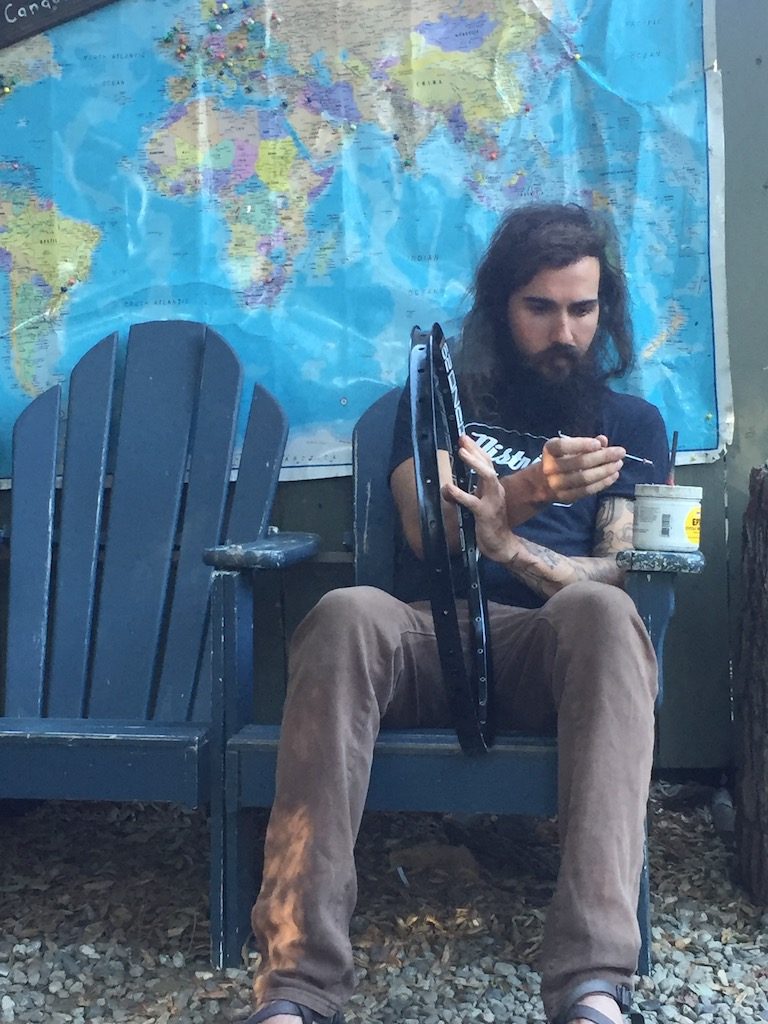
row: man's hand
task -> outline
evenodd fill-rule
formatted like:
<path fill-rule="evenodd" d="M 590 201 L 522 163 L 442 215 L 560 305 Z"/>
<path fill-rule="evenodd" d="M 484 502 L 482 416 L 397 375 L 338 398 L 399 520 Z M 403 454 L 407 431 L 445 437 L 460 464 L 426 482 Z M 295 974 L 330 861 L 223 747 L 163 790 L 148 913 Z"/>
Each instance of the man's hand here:
<path fill-rule="evenodd" d="M 444 500 L 455 505 L 462 505 L 473 514 L 475 521 L 475 530 L 478 547 L 483 555 L 502 564 L 508 564 L 513 561 L 519 550 L 520 541 L 511 531 L 508 520 L 507 495 L 490 458 L 471 438 L 464 435 L 459 439 L 458 455 L 467 468 L 476 474 L 476 485 L 472 493 L 468 493 L 451 481 L 442 484 L 441 493 Z"/>
<path fill-rule="evenodd" d="M 622 447 L 609 447 L 605 435 L 594 438 L 557 437 L 546 442 L 541 461 L 498 479 L 491 458 L 466 434 L 459 441 L 458 455 L 477 476 L 477 488 L 470 496 L 452 482 L 451 458 L 446 451 L 438 451 L 438 458 L 445 523 L 449 547 L 454 552 L 458 550 L 458 525 L 455 513 L 457 505 L 464 505 L 475 515 L 478 544 L 484 555 L 504 564 L 512 562 L 520 552 L 522 540 L 510 531 L 554 501 L 568 503 L 604 490 L 617 479 L 625 452 Z M 423 557 L 413 459 L 407 459 L 392 472 L 391 485 L 407 541 L 418 557 Z"/>
<path fill-rule="evenodd" d="M 540 464 L 543 486 L 547 495 L 542 499 L 547 502 L 555 501 L 569 503 L 589 495 L 597 494 L 613 484 L 618 478 L 626 452 L 623 447 L 609 445 L 606 435 L 599 435 L 595 438 L 562 436 L 548 440 L 544 446 Z"/>
<path fill-rule="evenodd" d="M 603 491 L 617 480 L 625 453 L 624 447 L 610 446 L 604 434 L 593 438 L 559 437 L 550 439 L 545 443 L 541 460 L 523 469 L 499 479 L 496 475 L 491 459 L 469 436 L 463 435 L 459 440 L 458 456 L 478 475 L 478 498 L 487 498 L 500 488 L 503 492 L 506 508 L 507 525 L 512 529 L 530 518 L 545 506 L 554 502 L 570 503 L 586 496 Z M 466 506 L 477 516 L 477 506 L 463 501 L 460 489 L 445 483 L 442 494 L 445 499 Z M 490 518 L 492 513 L 489 506 L 481 514 Z M 490 490 L 491 478 L 496 483 Z"/>
<path fill-rule="evenodd" d="M 598 494 L 617 480 L 626 451 L 623 447 L 609 446 L 606 436 L 599 435 L 595 438 L 562 436 L 549 439 L 544 446 L 541 459 L 526 468 L 500 478 L 506 494 L 508 525 L 513 528 L 530 518 L 547 505 L 556 502 L 568 504 L 592 494 Z"/>
<path fill-rule="evenodd" d="M 584 557 L 565 556 L 515 535 L 512 527 L 532 514 L 544 503 L 541 499 L 531 504 L 532 490 L 511 491 L 506 484 L 538 468 L 541 479 L 547 481 L 548 500 L 571 501 L 605 489 L 617 478 L 624 448 L 609 448 L 604 435 L 593 439 L 562 437 L 547 442 L 550 450 L 540 463 L 500 480 L 489 456 L 467 436 L 460 438 L 458 453 L 464 464 L 476 474 L 477 484 L 473 493 L 468 494 L 452 482 L 444 482 L 440 492 L 447 503 L 464 506 L 474 514 L 477 545 L 483 555 L 499 563 L 538 594 L 546 598 L 574 581 L 591 580 L 622 586 L 623 573 L 616 565 L 616 551 L 631 545 L 626 532 L 631 536 L 632 502 L 625 499 L 603 498 L 598 511 L 597 527 L 599 540 L 593 555 Z"/>

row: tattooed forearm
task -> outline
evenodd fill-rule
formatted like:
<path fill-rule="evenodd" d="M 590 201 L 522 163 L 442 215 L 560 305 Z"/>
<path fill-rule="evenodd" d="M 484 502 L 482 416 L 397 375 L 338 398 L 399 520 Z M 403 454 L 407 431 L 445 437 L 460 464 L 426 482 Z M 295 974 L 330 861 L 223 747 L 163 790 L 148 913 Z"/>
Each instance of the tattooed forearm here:
<path fill-rule="evenodd" d="M 624 574 L 616 565 L 616 552 L 632 547 L 633 502 L 626 498 L 609 496 L 600 501 L 595 522 L 593 556 L 583 557 L 566 556 L 518 537 L 518 554 L 507 567 L 510 572 L 541 596 L 549 597 L 568 584 L 579 581 L 590 580 L 623 586 Z"/>
<path fill-rule="evenodd" d="M 578 557 L 562 555 L 547 548 L 519 537 L 518 554 L 507 566 L 510 572 L 541 596 L 550 597 L 565 586 L 574 582 L 589 580 L 621 586 L 625 575 L 616 564 L 615 555 Z"/>
<path fill-rule="evenodd" d="M 632 547 L 633 515 L 633 503 L 630 499 L 619 497 L 607 497 L 600 502 L 595 524 L 593 555 L 600 557 Z"/>

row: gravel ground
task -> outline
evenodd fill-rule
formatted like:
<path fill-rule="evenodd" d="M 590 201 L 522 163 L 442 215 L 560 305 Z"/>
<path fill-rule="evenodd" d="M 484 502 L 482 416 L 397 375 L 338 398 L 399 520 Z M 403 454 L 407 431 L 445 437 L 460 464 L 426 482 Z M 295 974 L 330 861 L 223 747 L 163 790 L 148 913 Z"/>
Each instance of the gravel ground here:
<path fill-rule="evenodd" d="M 164 806 L 41 804 L 22 816 L 0 818 L 0 1022 L 190 1024 L 243 1019 L 249 1012 L 250 975 L 257 955 L 241 968 L 214 972 L 207 963 L 206 872 L 207 833 L 204 816 Z M 436 815 L 369 814 L 365 818 L 359 847 L 360 901 L 352 932 L 360 985 L 346 1014 L 350 1024 L 543 1021 L 534 962 L 558 861 L 553 823 L 486 817 L 462 822 Z M 637 999 L 648 1021 L 768 1021 L 768 913 L 752 905 L 732 879 L 733 853 L 713 829 L 708 806 L 711 789 L 656 786 L 652 808 L 652 879 L 654 890 L 654 965 L 652 977 L 639 980 Z"/>

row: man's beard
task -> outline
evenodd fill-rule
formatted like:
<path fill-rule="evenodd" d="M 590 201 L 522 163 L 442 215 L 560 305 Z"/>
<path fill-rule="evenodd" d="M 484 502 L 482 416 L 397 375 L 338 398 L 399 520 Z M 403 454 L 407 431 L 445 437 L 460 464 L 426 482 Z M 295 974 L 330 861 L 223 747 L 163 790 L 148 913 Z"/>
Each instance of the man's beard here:
<path fill-rule="evenodd" d="M 502 378 L 499 382 L 498 395 L 505 426 L 544 436 L 553 436 L 560 432 L 575 436 L 593 436 L 600 430 L 600 411 L 604 389 L 604 378 L 592 349 L 582 355 L 571 346 L 555 345 L 530 359 L 522 355 L 511 340 L 500 348 Z"/>

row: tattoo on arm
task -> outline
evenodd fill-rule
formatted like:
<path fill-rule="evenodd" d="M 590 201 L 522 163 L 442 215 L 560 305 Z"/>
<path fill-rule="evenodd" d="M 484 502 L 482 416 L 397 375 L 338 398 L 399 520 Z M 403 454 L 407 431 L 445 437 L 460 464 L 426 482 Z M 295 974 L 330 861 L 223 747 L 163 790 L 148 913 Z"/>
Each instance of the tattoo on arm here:
<path fill-rule="evenodd" d="M 520 553 L 508 567 L 510 572 L 540 595 L 549 597 L 570 583 L 589 580 L 622 586 L 625 574 L 616 564 L 615 556 L 618 551 L 632 547 L 633 503 L 629 498 L 609 496 L 599 502 L 594 529 L 594 543 L 592 555 L 584 557 L 567 556 L 519 537 Z"/>
<path fill-rule="evenodd" d="M 507 566 L 510 572 L 541 596 L 549 597 L 571 583 L 581 581 L 595 581 L 619 586 L 623 585 L 624 573 L 616 566 L 615 553 L 609 553 L 605 555 L 580 557 L 563 555 L 530 541 L 520 538 L 521 553 Z"/>
<path fill-rule="evenodd" d="M 595 524 L 593 555 L 598 557 L 618 552 L 632 547 L 634 504 L 631 499 L 620 497 L 607 497 L 599 503 Z"/>

